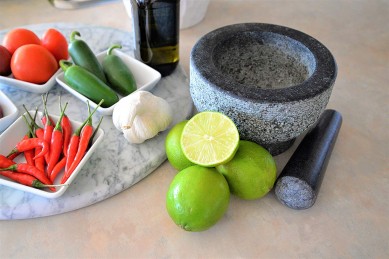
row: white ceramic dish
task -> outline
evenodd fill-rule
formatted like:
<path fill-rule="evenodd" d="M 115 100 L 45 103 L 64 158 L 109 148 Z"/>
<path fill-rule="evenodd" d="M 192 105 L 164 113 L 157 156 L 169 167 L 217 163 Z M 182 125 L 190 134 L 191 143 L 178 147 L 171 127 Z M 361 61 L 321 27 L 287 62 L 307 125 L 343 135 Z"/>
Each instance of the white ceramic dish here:
<path fill-rule="evenodd" d="M 157 71 L 134 58 L 114 48 L 113 53 L 122 59 L 124 63 L 128 66 L 130 70 L 133 74 L 137 85 L 137 90 L 150 91 L 157 83 L 161 78 L 161 74 Z M 92 108 L 96 108 L 97 104 L 92 101 L 83 95 L 74 90 L 68 85 L 66 83 L 64 79 L 64 74 L 62 71 L 56 78 L 57 82 L 64 88 L 75 96 L 79 99 L 85 102 L 89 100 Z M 112 115 L 115 104 L 111 106 L 106 108 L 100 107 L 97 110 L 100 114 L 105 115 Z M 102 63 L 102 61 L 106 55 L 106 51 L 105 51 L 97 55 L 97 58 L 100 63 Z M 121 97 L 119 94 L 119 98 Z"/>
<path fill-rule="evenodd" d="M 0 132 L 4 131 L 17 117 L 18 115 L 18 110 L 14 103 L 1 91 L 0 92 L 0 106 L 3 112 L 3 116 L 0 120 Z"/>
<path fill-rule="evenodd" d="M 44 84 L 36 84 L 15 79 L 12 75 L 5 77 L 7 76 L 0 76 L 0 84 L 1 84 L 12 87 L 22 90 L 35 93 L 45 93 L 47 92 L 55 85 L 56 81 L 55 79 L 60 72 L 61 74 L 61 69 L 57 69 L 59 70 Z"/>
<path fill-rule="evenodd" d="M 101 129 L 99 129 L 94 137 L 92 146 L 89 149 L 73 173 L 68 179 L 65 186 L 57 187 L 55 192 L 50 192 L 47 188 L 43 189 L 39 189 L 23 185 L 16 182 L 5 177 L 0 175 L 0 185 L 4 185 L 23 191 L 31 193 L 48 198 L 56 198 L 62 195 L 66 191 L 68 187 L 77 176 L 81 169 L 87 162 L 98 146 L 102 140 L 105 132 Z M 28 130 L 28 127 L 21 115 L 11 126 L 0 135 L 0 146 L 1 154 L 6 155 L 13 149 L 17 142 L 21 140 Z M 59 184 L 65 170 L 62 170 L 55 179 L 54 184 Z M 79 127 L 83 123 L 71 120 L 73 131 Z M 13 161 L 18 162 L 25 162 L 24 158 L 23 156 L 19 156 Z M 59 116 L 50 115 L 54 121 L 58 120 Z M 38 125 L 42 126 L 40 123 L 41 119 L 37 119 L 36 121 Z M 41 118 L 43 113 L 39 112 L 37 117 Z M 35 111 L 29 111 L 31 115 L 35 115 Z"/>

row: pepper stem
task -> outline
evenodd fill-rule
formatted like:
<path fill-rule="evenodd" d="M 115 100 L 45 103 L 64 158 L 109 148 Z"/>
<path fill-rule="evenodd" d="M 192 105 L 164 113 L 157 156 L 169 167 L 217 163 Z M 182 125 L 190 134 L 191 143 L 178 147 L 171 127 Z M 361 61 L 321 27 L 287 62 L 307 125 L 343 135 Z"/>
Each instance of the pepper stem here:
<path fill-rule="evenodd" d="M 1 168 L 0 171 L 16 171 L 17 169 L 17 165 L 15 164 L 13 165 L 12 165 L 6 168 Z"/>
<path fill-rule="evenodd" d="M 87 102 L 88 114 L 92 113 L 91 112 L 91 108 L 88 99 Z M 90 117 L 87 123 L 88 125 L 92 125 L 92 117 Z"/>
<path fill-rule="evenodd" d="M 117 48 L 121 49 L 123 47 L 121 45 L 117 44 L 116 44 L 112 46 L 107 50 L 107 56 L 112 54 L 113 49 Z"/>
<path fill-rule="evenodd" d="M 7 155 L 8 159 L 11 155 L 17 154 L 15 153 L 19 153 L 19 151 L 15 148 L 11 150 L 11 152 Z"/>
<path fill-rule="evenodd" d="M 82 35 L 77 31 L 73 31 L 70 36 L 70 42 L 72 42 L 76 40 L 75 36 L 81 37 L 80 36 Z"/>
<path fill-rule="evenodd" d="M 73 63 L 69 61 L 65 60 L 60 60 L 59 63 L 61 68 L 65 73 L 67 69 L 73 65 Z"/>
<path fill-rule="evenodd" d="M 24 120 L 28 128 L 29 132 L 31 136 L 35 137 L 35 135 L 32 127 L 33 123 L 31 126 L 30 122 L 29 124 L 27 119 L 24 114 L 23 116 L 22 114 L 22 117 Z"/>
<path fill-rule="evenodd" d="M 58 187 L 67 186 L 70 184 L 60 184 L 50 185 L 44 184 L 38 180 L 34 180 L 32 183 L 32 187 L 38 188 L 53 187 Z"/>
<path fill-rule="evenodd" d="M 47 125 L 51 125 L 51 121 L 48 113 L 47 106 L 48 93 L 47 91 L 46 95 L 42 95 L 42 99 L 44 106 L 44 115 L 46 118 L 46 123 Z"/>
<path fill-rule="evenodd" d="M 65 106 L 63 110 L 61 110 L 61 114 L 59 119 L 58 120 L 56 125 L 55 126 L 54 130 L 58 130 L 62 131 L 61 122 L 65 113 L 66 107 L 67 109 L 68 101 L 67 103 L 66 101 Z"/>
<path fill-rule="evenodd" d="M 23 108 L 24 108 L 27 114 L 32 122 L 31 122 L 34 126 L 37 129 L 41 127 L 35 122 L 35 121 L 37 113 L 38 108 L 36 107 L 34 118 L 31 115 L 24 104 L 23 103 Z"/>
<path fill-rule="evenodd" d="M 87 118 L 74 133 L 74 135 L 75 135 L 79 136 L 83 127 L 87 124 L 89 120 L 93 115 L 98 108 L 104 101 L 104 99 L 102 99 L 96 107 L 89 115 Z"/>
<path fill-rule="evenodd" d="M 102 116 L 99 121 L 98 124 L 95 129 L 91 137 L 89 142 L 89 146 L 91 146 L 94 138 L 97 133 L 103 119 L 103 116 Z"/>

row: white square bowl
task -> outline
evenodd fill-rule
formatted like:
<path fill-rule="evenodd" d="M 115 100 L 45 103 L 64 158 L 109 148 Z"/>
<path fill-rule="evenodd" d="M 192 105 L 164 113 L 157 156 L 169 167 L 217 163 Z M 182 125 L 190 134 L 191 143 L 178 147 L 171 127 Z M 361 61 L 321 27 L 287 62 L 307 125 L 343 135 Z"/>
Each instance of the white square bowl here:
<path fill-rule="evenodd" d="M 61 69 L 58 69 L 54 74 L 46 83 L 42 84 L 38 84 L 27 82 L 21 80 L 15 79 L 12 75 L 8 76 L 0 76 L 0 84 L 1 84 L 14 88 L 34 93 L 45 93 L 47 92 L 55 85 L 56 81 L 55 79 L 60 72 L 61 74 Z"/>
<path fill-rule="evenodd" d="M 0 106 L 3 112 L 3 116 L 0 120 L 0 132 L 4 131 L 17 117 L 18 115 L 18 110 L 14 103 L 0 90 Z"/>
<path fill-rule="evenodd" d="M 20 184 L 12 180 L 0 175 L 0 185 L 4 185 L 23 191 L 31 193 L 48 198 L 56 198 L 61 196 L 67 189 L 87 162 L 103 139 L 104 133 L 103 129 L 98 129 L 93 140 L 91 147 L 87 151 L 79 164 L 63 186 L 57 187 L 55 192 L 52 192 L 46 189 L 48 188 L 42 189 L 35 188 Z M 21 115 L 11 126 L 0 135 L 0 146 L 1 154 L 6 156 L 24 136 L 29 129 Z M 70 120 L 74 131 L 83 123 L 72 120 Z M 55 179 L 54 184 L 59 184 L 60 181 L 64 173 L 63 169 Z M 24 157 L 20 155 L 14 161 L 18 163 L 25 162 Z M 56 123 L 59 117 L 59 116 L 50 115 Z M 41 120 L 36 119 L 36 123 L 42 127 Z M 41 118 L 43 114 L 39 111 L 37 118 Z M 34 115 L 36 111 L 29 111 L 30 115 Z M 27 113 L 24 114 L 26 117 Z"/>
<path fill-rule="evenodd" d="M 112 50 L 112 54 L 116 55 L 121 58 L 130 70 L 134 76 L 138 90 L 150 91 L 158 82 L 161 78 L 161 74 L 157 71 L 149 66 L 126 54 L 116 49 Z M 96 108 L 97 104 L 88 98 L 71 88 L 65 81 L 63 71 L 56 78 L 57 82 L 64 88 L 78 98 L 84 102 L 88 100 L 92 108 Z M 97 110 L 100 114 L 105 115 L 112 115 L 115 104 L 107 108 L 99 107 Z M 98 61 L 101 63 L 107 54 L 107 50 L 103 52 L 98 54 L 97 57 Z M 118 95 L 120 99 L 123 96 Z"/>

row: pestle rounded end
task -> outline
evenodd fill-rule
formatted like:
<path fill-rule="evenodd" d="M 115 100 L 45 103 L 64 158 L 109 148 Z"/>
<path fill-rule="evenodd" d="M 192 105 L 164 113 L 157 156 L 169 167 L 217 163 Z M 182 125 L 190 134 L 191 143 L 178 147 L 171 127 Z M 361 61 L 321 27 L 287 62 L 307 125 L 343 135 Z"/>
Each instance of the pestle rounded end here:
<path fill-rule="evenodd" d="M 302 180 L 295 177 L 289 176 L 284 176 L 277 180 L 275 189 L 275 193 L 279 201 L 283 204 L 293 209 L 305 209 L 310 208 L 314 204 L 316 199 L 316 195 L 314 191 L 309 184 Z"/>

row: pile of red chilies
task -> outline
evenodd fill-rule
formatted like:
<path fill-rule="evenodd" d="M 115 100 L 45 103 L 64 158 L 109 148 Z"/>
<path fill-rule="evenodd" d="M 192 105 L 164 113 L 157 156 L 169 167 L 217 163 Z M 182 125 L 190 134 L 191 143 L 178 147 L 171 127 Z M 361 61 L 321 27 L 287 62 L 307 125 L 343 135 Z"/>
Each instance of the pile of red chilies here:
<path fill-rule="evenodd" d="M 64 185 L 81 161 L 90 146 L 102 120 L 101 118 L 98 125 L 94 131 L 92 124 L 92 116 L 103 101 L 91 112 L 88 102 L 88 108 L 89 116 L 76 131 L 73 132 L 72 126 L 68 117 L 65 113 L 67 102 L 63 110 L 60 102 L 61 115 L 56 124 L 49 115 L 46 107 L 47 99 L 47 93 L 46 96 L 42 96 L 44 107 L 44 112 L 41 119 L 43 128 L 35 123 L 35 116 L 34 119 L 23 104 L 23 106 L 31 122 L 29 123 L 26 117 L 22 115 L 30 129 L 24 137 L 7 156 L 0 155 L 0 174 L 17 182 L 31 187 L 40 188 L 48 188 L 52 191 L 56 191 L 55 187 Z M 23 153 L 27 163 L 15 163 L 14 159 Z M 63 169 L 65 169 L 59 185 L 53 185 L 56 178 Z"/>

